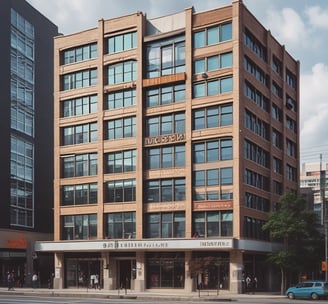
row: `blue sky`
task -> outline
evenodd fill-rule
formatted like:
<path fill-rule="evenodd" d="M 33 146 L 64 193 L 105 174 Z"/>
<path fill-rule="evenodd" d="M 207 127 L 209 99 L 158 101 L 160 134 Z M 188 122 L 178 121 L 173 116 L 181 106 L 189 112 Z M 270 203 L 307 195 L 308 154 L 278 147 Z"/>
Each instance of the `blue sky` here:
<path fill-rule="evenodd" d="M 253 14 L 273 35 L 281 44 L 285 45 L 287 51 L 296 59 L 300 61 L 301 67 L 301 78 L 300 85 L 301 100 L 300 113 L 301 121 L 300 128 L 301 144 L 300 148 L 301 156 L 301 162 L 319 162 L 321 153 L 324 162 L 328 162 L 328 60 L 327 52 L 328 44 L 328 0 L 244 0 L 243 2 Z M 26 0 L 33 6 L 59 27 L 60 33 L 69 34 L 97 26 L 97 21 L 102 18 L 107 19 L 141 11 L 149 18 L 153 18 L 181 11 L 188 7 L 193 6 L 197 12 L 215 8 L 231 4 L 231 0 L 110 0 L 47 0 Z"/>

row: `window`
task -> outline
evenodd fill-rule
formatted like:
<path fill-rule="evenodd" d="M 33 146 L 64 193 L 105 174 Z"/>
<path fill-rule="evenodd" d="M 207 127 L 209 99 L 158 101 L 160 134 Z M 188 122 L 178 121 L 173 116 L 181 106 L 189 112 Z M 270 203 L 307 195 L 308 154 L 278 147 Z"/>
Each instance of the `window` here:
<path fill-rule="evenodd" d="M 146 136 L 150 137 L 154 136 L 170 134 L 179 133 L 184 133 L 185 131 L 185 114 L 183 113 L 171 113 L 173 114 L 158 116 L 154 116 L 146 119 Z"/>
<path fill-rule="evenodd" d="M 135 172 L 136 170 L 136 150 L 126 150 L 124 151 L 120 151 L 106 154 L 105 157 L 105 163 L 106 167 L 105 169 L 105 173 L 118 173 L 131 172 Z"/>
<path fill-rule="evenodd" d="M 267 60 L 267 51 L 266 49 L 261 42 L 257 39 L 255 37 L 248 29 L 245 29 L 243 37 L 244 39 L 244 44 L 250 48 L 256 55 L 264 61 L 266 62 Z"/>
<path fill-rule="evenodd" d="M 286 95 L 286 106 L 288 110 L 295 112 L 297 111 L 297 105 L 295 100 L 290 97 L 291 96 Z"/>
<path fill-rule="evenodd" d="M 106 225 L 107 223 L 106 234 L 107 238 L 112 239 L 126 239 L 135 238 L 136 234 L 136 212 L 119 212 L 115 213 L 110 213 L 106 215 Z"/>
<path fill-rule="evenodd" d="M 97 183 L 91 183 L 89 184 L 66 185 L 65 185 L 61 187 L 61 205 L 64 206 L 73 205 L 96 204 L 97 202 Z"/>
<path fill-rule="evenodd" d="M 62 172 L 61 177 L 65 178 L 72 177 L 84 176 L 95 175 L 97 174 L 97 155 L 96 153 L 92 153 L 90 154 L 83 154 L 71 156 L 64 156 L 61 161 L 62 165 Z"/>
<path fill-rule="evenodd" d="M 11 178 L 10 185 L 10 225 L 32 228 L 34 227 L 34 153 L 34 147 L 33 143 L 11 135 L 10 164 L 10 174 Z"/>
<path fill-rule="evenodd" d="M 85 70 L 67 74 L 61 76 L 62 82 L 62 86 L 61 90 L 66 91 L 64 90 L 69 90 L 83 88 L 96 85 L 97 83 L 97 69 L 87 69 L 89 70 Z"/>
<path fill-rule="evenodd" d="M 97 112 L 97 95 L 91 95 L 73 99 L 65 100 L 61 102 L 61 117 L 69 117 L 81 115 L 86 115 L 88 114 Z"/>
<path fill-rule="evenodd" d="M 111 140 L 116 139 L 135 137 L 136 135 L 136 117 L 125 117 L 123 118 L 107 121 L 107 139 Z"/>
<path fill-rule="evenodd" d="M 112 54 L 128 50 L 133 49 L 137 47 L 137 33 L 135 32 L 130 32 L 132 33 L 127 33 L 118 35 L 108 38 L 108 54 Z"/>
<path fill-rule="evenodd" d="M 185 145 L 177 145 L 175 146 L 170 146 L 151 148 L 146 149 L 146 161 L 147 169 L 173 168 L 180 167 L 185 167 Z"/>
<path fill-rule="evenodd" d="M 286 116 L 286 127 L 290 130 L 295 133 L 297 133 L 297 128 L 296 121 L 287 115 Z"/>
<path fill-rule="evenodd" d="M 280 182 L 273 180 L 273 193 L 274 193 L 278 195 L 282 195 L 283 191 L 283 187 L 281 182 Z"/>
<path fill-rule="evenodd" d="M 194 73 L 197 74 L 206 72 L 220 69 L 230 67 L 232 66 L 232 61 L 233 55 L 232 57 L 232 52 L 227 52 L 229 53 L 225 53 L 218 55 L 207 57 L 200 59 L 194 61 Z"/>
<path fill-rule="evenodd" d="M 233 193 L 232 189 L 217 189 L 215 190 L 210 188 L 206 190 L 199 188 L 195 188 L 193 192 L 193 200 L 196 201 L 212 201 L 225 200 L 229 200 L 233 199 Z"/>
<path fill-rule="evenodd" d="M 123 180 L 120 180 L 110 181 L 106 183 L 106 202 L 111 203 L 117 203 L 122 202 L 120 203 L 129 202 L 134 202 L 136 199 L 136 180 L 134 179 L 127 179 Z"/>
<path fill-rule="evenodd" d="M 200 31 L 194 32 L 193 38 L 194 40 L 194 48 L 198 48 L 219 43 L 219 42 L 223 42 L 228 41 L 232 39 L 232 24 L 230 21 L 229 23 L 221 24 L 217 26 L 210 27 Z"/>
<path fill-rule="evenodd" d="M 62 128 L 62 146 L 80 144 L 92 142 L 96 142 L 98 139 L 97 134 L 98 132 L 97 123 L 91 123 L 89 124 L 79 125 L 67 127 Z"/>
<path fill-rule="evenodd" d="M 231 236 L 233 235 L 233 211 L 208 211 L 204 212 L 193 212 L 193 237 L 197 238 L 199 237 L 208 238 L 212 237 Z"/>
<path fill-rule="evenodd" d="M 232 138 L 223 138 L 219 140 L 209 140 L 209 141 L 193 143 L 193 159 L 194 163 L 204 163 L 222 160 L 231 160 L 233 156 L 232 153 Z"/>
<path fill-rule="evenodd" d="M 273 94 L 280 98 L 282 98 L 282 89 L 276 82 L 272 81 L 272 85 L 271 89 L 273 93 Z"/>
<path fill-rule="evenodd" d="M 97 239 L 97 215 L 95 214 L 86 215 L 71 215 L 63 216 L 62 219 L 63 230 L 62 231 L 62 240 L 80 240 Z"/>
<path fill-rule="evenodd" d="M 107 96 L 107 109 L 115 109 L 127 107 L 136 105 L 136 90 L 134 89 L 128 89 L 130 90 L 117 91 L 108 93 Z"/>
<path fill-rule="evenodd" d="M 270 164 L 269 156 L 269 152 L 265 150 L 251 141 L 245 140 L 244 143 L 244 158 L 255 162 L 260 165 L 265 166 L 263 167 L 269 168 Z"/>
<path fill-rule="evenodd" d="M 262 229 L 262 228 L 265 223 L 265 221 L 259 219 L 248 217 L 244 217 L 244 237 L 255 239 L 264 240 L 268 241 L 269 239 L 269 232 Z"/>
<path fill-rule="evenodd" d="M 196 187 L 212 186 L 225 185 L 232 185 L 233 183 L 233 172 L 232 167 L 227 167 L 225 168 L 219 168 L 204 170 L 198 170 L 193 172 L 193 186 Z"/>
<path fill-rule="evenodd" d="M 153 180 L 146 181 L 145 185 L 145 189 L 146 197 L 148 203 L 162 202 L 181 201 L 185 201 L 185 178 L 177 178 L 173 179 L 169 179 Z"/>
<path fill-rule="evenodd" d="M 276 173 L 280 174 L 281 175 L 283 171 L 283 165 L 282 160 L 275 157 L 273 157 L 273 163 L 272 168 L 273 166 L 273 172 Z"/>
<path fill-rule="evenodd" d="M 280 76 L 282 76 L 282 63 L 277 57 L 273 55 L 272 60 L 272 67 L 273 71 L 274 71 Z"/>
<path fill-rule="evenodd" d="M 286 82 L 291 88 L 296 89 L 296 76 L 291 72 L 287 69 L 286 70 Z"/>
<path fill-rule="evenodd" d="M 185 84 L 178 84 L 180 85 L 170 86 L 160 87 L 149 89 L 146 92 L 146 106 L 148 107 L 152 107 L 180 102 L 185 100 L 185 96 L 186 92 L 185 88 Z"/>
<path fill-rule="evenodd" d="M 95 43 L 91 43 L 93 44 L 89 44 L 82 46 L 77 47 L 62 51 L 61 54 L 61 58 L 62 64 L 69 64 L 86 60 L 92 59 L 97 57 L 97 44 Z"/>
<path fill-rule="evenodd" d="M 245 207 L 251 208 L 254 209 L 265 212 L 268 212 L 270 209 L 270 204 L 268 199 L 258 196 L 252 193 L 246 192 L 244 197 L 245 199 Z"/>
<path fill-rule="evenodd" d="M 199 109 L 193 111 L 193 130 L 197 130 L 209 128 L 223 127 L 224 126 L 232 125 L 232 104 L 226 104 L 224 105 L 218 106 Z"/>
<path fill-rule="evenodd" d="M 193 84 L 193 98 L 197 98 L 222 94 L 232 92 L 233 86 L 233 78 L 231 77 L 224 77 L 226 78 L 215 79 L 211 79 L 207 81 L 198 82 Z"/>
<path fill-rule="evenodd" d="M 271 110 L 272 118 L 273 118 L 278 121 L 281 122 L 282 122 L 282 111 L 276 104 L 272 103 L 272 112 Z"/>
<path fill-rule="evenodd" d="M 282 148 L 283 142 L 282 138 L 282 134 L 278 131 L 276 129 L 272 128 L 272 144 L 277 148 L 281 150 Z"/>
<path fill-rule="evenodd" d="M 246 128 L 250 130 L 259 136 L 267 140 L 269 140 L 270 136 L 269 126 L 267 123 L 260 119 L 254 114 L 247 110 L 245 110 L 244 124 Z"/>
<path fill-rule="evenodd" d="M 263 95 L 263 94 L 247 81 L 245 81 L 244 92 L 245 96 L 246 96 L 252 100 L 256 104 L 266 112 L 268 112 L 268 114 L 270 110 L 269 103 L 269 99 Z"/>
<path fill-rule="evenodd" d="M 269 178 L 258 173 L 250 170 L 249 169 L 245 169 L 245 173 L 244 180 L 245 184 L 250 185 L 263 190 L 268 191 L 269 191 Z"/>
<path fill-rule="evenodd" d="M 288 164 L 286 166 L 286 176 L 289 181 L 296 182 L 297 180 L 297 169 L 294 167 Z"/>
<path fill-rule="evenodd" d="M 286 147 L 287 155 L 291 157 L 296 158 L 296 144 L 292 141 L 288 139 L 286 139 Z"/>
<path fill-rule="evenodd" d="M 185 212 L 165 212 L 163 213 L 151 213 L 145 215 L 145 238 L 185 238 Z"/>
<path fill-rule="evenodd" d="M 266 86 L 268 86 L 268 77 L 265 72 L 254 63 L 251 59 L 246 56 L 244 58 L 244 66 L 245 70 L 251 74 L 260 82 Z"/>
<path fill-rule="evenodd" d="M 172 38 L 149 43 L 146 47 L 146 54 L 147 58 L 146 65 L 146 78 L 151 78 L 174 74 L 186 71 L 185 70 L 185 36 L 179 36 Z"/>
<path fill-rule="evenodd" d="M 136 76 L 137 70 L 137 65 L 136 61 L 127 61 L 109 65 L 107 70 L 108 72 L 108 84 L 111 85 L 129 82 L 136 80 L 137 74 Z"/>

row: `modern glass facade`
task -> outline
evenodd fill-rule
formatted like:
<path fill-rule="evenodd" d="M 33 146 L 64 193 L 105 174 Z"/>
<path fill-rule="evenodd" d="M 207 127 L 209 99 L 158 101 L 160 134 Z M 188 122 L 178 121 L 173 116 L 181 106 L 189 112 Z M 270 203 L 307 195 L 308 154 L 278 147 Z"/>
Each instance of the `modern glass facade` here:
<path fill-rule="evenodd" d="M 11 186 L 10 188 L 11 198 L 10 225 L 15 226 L 34 228 L 34 124 L 35 126 L 34 118 L 35 114 L 34 99 L 35 92 L 34 87 L 34 79 L 35 69 L 34 58 L 35 54 L 34 31 L 34 26 L 14 10 L 12 8 L 11 13 L 11 59 L 10 63 L 11 71 L 11 86 L 10 90 L 11 96 L 11 130 L 13 131 L 11 137 L 11 158 L 10 162 L 11 170 Z"/>

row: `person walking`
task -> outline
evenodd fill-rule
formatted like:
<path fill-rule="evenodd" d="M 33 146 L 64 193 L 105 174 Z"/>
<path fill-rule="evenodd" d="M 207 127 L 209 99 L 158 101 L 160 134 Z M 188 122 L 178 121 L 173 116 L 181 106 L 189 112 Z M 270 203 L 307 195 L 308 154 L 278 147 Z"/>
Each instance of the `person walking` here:
<path fill-rule="evenodd" d="M 36 288 L 37 286 L 38 276 L 34 271 L 32 278 L 32 284 L 33 288 Z"/>

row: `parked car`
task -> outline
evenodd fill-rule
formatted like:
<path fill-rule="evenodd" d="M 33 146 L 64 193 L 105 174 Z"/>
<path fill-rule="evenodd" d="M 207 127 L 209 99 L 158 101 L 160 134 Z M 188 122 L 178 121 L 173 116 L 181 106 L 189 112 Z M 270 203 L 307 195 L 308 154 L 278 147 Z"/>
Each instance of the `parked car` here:
<path fill-rule="evenodd" d="M 302 298 L 309 298 L 313 300 L 316 300 L 320 298 L 328 298 L 328 282 L 322 281 L 318 281 L 314 280 L 312 281 L 308 280 L 298 283 L 296 286 L 290 287 L 286 290 L 286 295 L 289 299 Z"/>

